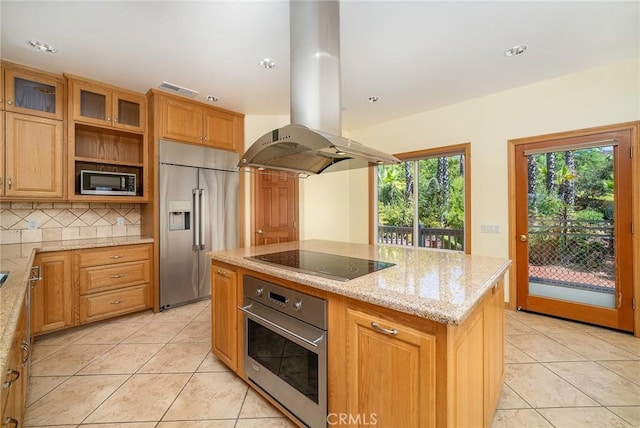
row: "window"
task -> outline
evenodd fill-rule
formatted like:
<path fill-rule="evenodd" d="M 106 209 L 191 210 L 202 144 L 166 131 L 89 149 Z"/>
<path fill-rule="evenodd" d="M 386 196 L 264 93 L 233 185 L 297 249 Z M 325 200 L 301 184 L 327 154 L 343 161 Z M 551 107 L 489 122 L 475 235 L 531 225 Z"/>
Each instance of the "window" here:
<path fill-rule="evenodd" d="M 470 182 L 469 159 L 470 143 L 456 146 L 395 155 L 404 162 L 397 165 L 382 165 L 375 168 L 374 180 L 375 198 L 374 221 L 374 236 L 377 243 L 433 248 L 470 252 L 470 242 L 468 228 L 470 213 Z"/>

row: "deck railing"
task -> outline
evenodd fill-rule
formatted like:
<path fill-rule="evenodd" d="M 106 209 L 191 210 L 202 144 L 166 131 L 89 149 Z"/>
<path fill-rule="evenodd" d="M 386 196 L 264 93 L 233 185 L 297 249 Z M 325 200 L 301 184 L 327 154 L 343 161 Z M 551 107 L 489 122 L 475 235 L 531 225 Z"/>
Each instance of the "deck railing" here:
<path fill-rule="evenodd" d="M 464 251 L 464 229 L 436 228 L 432 228 L 418 227 L 418 247 L 446 249 Z M 378 225 L 378 243 L 413 246 L 414 244 L 414 231 L 413 227 Z"/>

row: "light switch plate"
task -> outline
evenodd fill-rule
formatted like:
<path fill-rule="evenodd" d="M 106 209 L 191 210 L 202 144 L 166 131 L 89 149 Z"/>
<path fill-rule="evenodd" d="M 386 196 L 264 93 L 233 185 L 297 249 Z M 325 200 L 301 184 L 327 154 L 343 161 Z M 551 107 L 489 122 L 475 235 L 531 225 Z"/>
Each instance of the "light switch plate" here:
<path fill-rule="evenodd" d="M 118 217 L 116 220 L 116 225 L 119 226 L 124 226 L 125 224 L 124 218 L 122 217 Z"/>
<path fill-rule="evenodd" d="M 496 234 L 500 233 L 500 230 L 499 225 L 483 224 L 481 224 L 481 233 L 492 233 Z"/>

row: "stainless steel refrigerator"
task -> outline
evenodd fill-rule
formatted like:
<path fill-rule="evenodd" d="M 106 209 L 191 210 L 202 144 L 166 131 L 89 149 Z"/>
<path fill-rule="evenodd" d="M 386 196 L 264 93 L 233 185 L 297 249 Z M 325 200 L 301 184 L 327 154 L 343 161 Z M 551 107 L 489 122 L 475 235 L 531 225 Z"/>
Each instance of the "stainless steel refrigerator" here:
<path fill-rule="evenodd" d="M 203 299 L 211 295 L 210 272 L 210 259 L 204 254 L 208 251 L 236 248 L 239 244 L 238 199 L 239 185 L 239 173 L 236 167 L 239 159 L 238 153 L 162 140 L 159 144 L 160 262 L 160 310 Z"/>

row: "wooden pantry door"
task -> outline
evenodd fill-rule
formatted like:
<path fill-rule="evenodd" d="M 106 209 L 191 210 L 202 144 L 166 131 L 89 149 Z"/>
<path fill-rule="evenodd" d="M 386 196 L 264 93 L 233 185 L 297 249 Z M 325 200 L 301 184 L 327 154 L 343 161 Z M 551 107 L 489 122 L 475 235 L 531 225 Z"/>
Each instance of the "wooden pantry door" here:
<path fill-rule="evenodd" d="M 252 234 L 251 245 L 261 245 L 295 241 L 299 240 L 298 215 L 298 185 L 299 180 L 297 176 L 291 173 L 276 171 L 260 171 L 253 174 L 252 189 Z"/>

